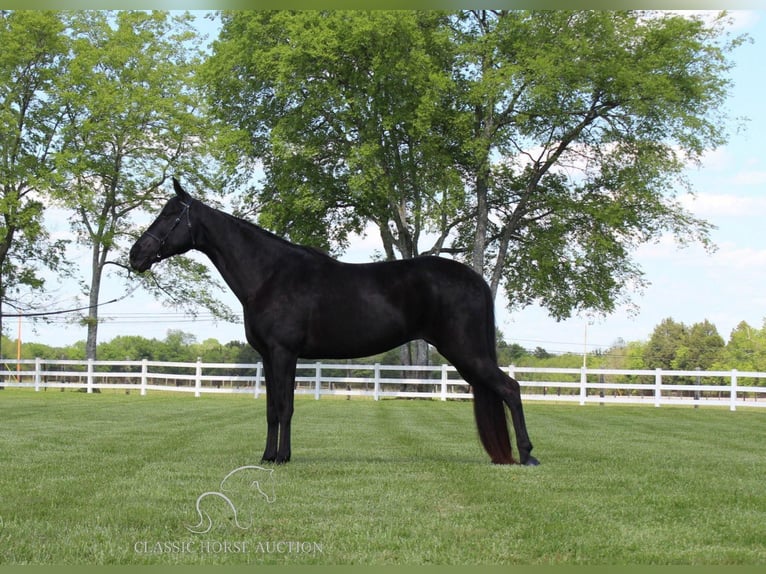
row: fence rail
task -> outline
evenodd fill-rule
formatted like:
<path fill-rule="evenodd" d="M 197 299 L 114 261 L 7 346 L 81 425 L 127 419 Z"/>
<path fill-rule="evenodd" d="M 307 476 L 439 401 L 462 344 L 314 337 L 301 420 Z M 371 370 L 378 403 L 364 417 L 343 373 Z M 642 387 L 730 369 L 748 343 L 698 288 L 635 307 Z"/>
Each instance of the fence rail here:
<path fill-rule="evenodd" d="M 508 366 L 505 371 L 519 381 L 525 401 L 557 401 L 579 403 L 631 403 L 661 405 L 728 406 L 733 412 L 739 406 L 766 407 L 766 372 L 694 371 L 540 368 Z M 197 397 L 207 393 L 246 393 L 258 398 L 266 392 L 263 364 L 202 363 L 140 361 L 83 361 L 34 359 L 15 362 L 11 365 L 0 365 L 0 387 L 17 388 L 32 388 L 36 391 L 52 389 L 75 389 L 89 393 L 111 390 L 137 391 L 142 395 L 156 391 L 192 393 Z M 387 397 L 425 398 L 447 400 L 473 398 L 469 387 L 452 366 L 399 366 L 370 364 L 298 363 L 296 377 L 296 393 L 311 395 L 316 399 L 329 395 L 370 397 L 376 400 Z"/>

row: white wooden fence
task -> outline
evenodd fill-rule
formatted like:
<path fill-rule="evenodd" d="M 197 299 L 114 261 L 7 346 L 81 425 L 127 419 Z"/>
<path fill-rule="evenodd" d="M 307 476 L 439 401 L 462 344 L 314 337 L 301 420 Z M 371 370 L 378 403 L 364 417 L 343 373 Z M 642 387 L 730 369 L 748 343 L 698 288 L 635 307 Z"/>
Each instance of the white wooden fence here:
<path fill-rule="evenodd" d="M 521 383 L 524 401 L 555 401 L 580 403 L 633 403 L 655 405 L 707 405 L 728 406 L 733 412 L 739 406 L 766 407 L 766 373 L 729 371 L 692 371 L 535 368 L 510 366 L 504 369 Z M 259 399 L 266 391 L 262 363 L 248 364 L 162 362 L 148 361 L 83 361 L 34 359 L 0 365 L 0 387 L 31 388 L 36 391 L 74 389 L 89 393 L 111 390 L 134 391 L 142 395 L 156 391 L 191 393 L 198 397 L 205 393 L 247 393 Z M 298 363 L 295 393 L 313 395 L 316 400 L 323 396 L 370 397 L 376 400 L 386 397 L 431 398 L 443 400 L 472 398 L 469 388 L 452 366 L 397 366 L 373 364 Z"/>

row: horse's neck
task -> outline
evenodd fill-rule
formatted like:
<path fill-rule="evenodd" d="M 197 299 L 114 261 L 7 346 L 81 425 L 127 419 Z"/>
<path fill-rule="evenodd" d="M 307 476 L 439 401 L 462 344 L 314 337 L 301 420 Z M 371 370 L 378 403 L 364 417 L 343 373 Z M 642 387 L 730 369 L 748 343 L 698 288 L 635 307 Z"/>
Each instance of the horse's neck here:
<path fill-rule="evenodd" d="M 204 240 L 200 242 L 199 250 L 205 253 L 220 273 L 224 280 L 241 302 L 245 304 L 252 294 L 270 275 L 276 267 L 278 258 L 273 244 L 276 240 L 263 230 L 215 209 L 205 206 L 206 213 L 204 218 Z"/>

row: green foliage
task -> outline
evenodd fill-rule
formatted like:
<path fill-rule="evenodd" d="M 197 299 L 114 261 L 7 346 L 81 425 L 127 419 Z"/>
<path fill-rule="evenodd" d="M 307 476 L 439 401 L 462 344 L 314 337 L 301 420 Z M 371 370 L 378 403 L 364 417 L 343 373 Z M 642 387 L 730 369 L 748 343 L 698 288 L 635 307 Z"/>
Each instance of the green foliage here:
<path fill-rule="evenodd" d="M 153 361 L 186 362 L 196 362 L 199 357 L 203 362 L 220 363 L 255 363 L 261 360 L 255 351 L 245 343 L 239 342 L 231 342 L 223 345 L 215 339 L 210 338 L 200 343 L 192 333 L 176 330 L 169 330 L 163 340 L 149 339 L 139 336 L 118 336 L 107 342 L 100 344 L 98 349 L 99 357 L 104 360 L 136 360 L 147 359 Z"/>
<path fill-rule="evenodd" d="M 62 36 L 64 26 L 58 13 L 38 11 L 1 11 L 0 16 L 0 125 L 0 305 L 28 308 L 34 303 L 29 294 L 43 289 L 44 282 L 39 272 L 41 266 L 61 273 L 66 269 L 63 257 L 64 241 L 53 241 L 42 223 L 45 198 L 54 180 L 52 153 L 60 117 L 60 109 L 48 96 L 49 90 L 60 73 L 66 49 Z M 2 324 L 0 311 L 0 333 Z"/>
<path fill-rule="evenodd" d="M 509 344 L 504 340 L 502 332 L 496 328 L 497 355 L 499 364 L 504 365 L 514 364 L 522 357 L 528 354 L 528 351 L 520 345 L 516 343 Z"/>
<path fill-rule="evenodd" d="M 601 366 L 604 368 L 627 369 L 632 370 L 643 370 L 647 368 L 644 357 L 646 342 L 639 341 L 627 342 L 629 343 L 622 342 L 614 346 L 601 355 Z"/>
<path fill-rule="evenodd" d="M 710 26 L 697 19 L 626 11 L 474 11 L 441 13 L 395 12 L 224 12 L 222 34 L 203 70 L 211 104 L 221 121 L 238 130 L 231 142 L 245 157 L 243 166 L 262 158 L 266 176 L 245 207 L 256 206 L 265 225 L 298 240 L 342 250 L 349 233 L 372 223 L 379 229 L 386 257 L 410 257 L 420 253 L 453 254 L 486 274 L 494 291 L 504 284 L 514 309 L 538 302 L 560 319 L 585 309 L 608 313 L 645 283 L 633 255 L 637 246 L 671 233 L 680 243 L 697 242 L 710 247 L 710 224 L 685 211 L 676 198 L 686 165 L 726 140 L 721 115 L 729 87 L 727 54 L 743 39 L 725 37 L 723 19 Z M 228 149 L 226 157 L 238 167 L 236 154 Z M 433 243 L 423 249 L 427 231 Z"/>
<path fill-rule="evenodd" d="M 674 198 L 685 162 L 699 157 L 701 151 L 724 141 L 718 107 L 726 91 L 724 47 L 718 45 L 715 30 L 683 18 L 648 18 L 632 12 L 553 12 L 465 15 L 462 21 L 469 44 L 474 46 L 469 86 L 478 92 L 477 108 L 466 110 L 476 121 L 461 139 L 481 143 L 473 170 L 478 209 L 487 211 L 487 232 L 470 220 L 459 237 L 477 267 L 476 246 L 485 243 L 481 262 L 491 270 L 493 283 L 504 280 L 513 307 L 539 302 L 559 318 L 584 309 L 607 312 L 644 282 L 631 254 L 636 246 L 669 231 L 681 241 L 708 241 L 709 225 L 685 212 Z M 486 173 L 481 168 L 495 150 L 505 156 Z M 495 135 L 493 139 L 479 139 L 485 132 Z"/>
<path fill-rule="evenodd" d="M 92 250 L 90 277 L 85 292 L 90 298 L 87 345 L 89 357 L 95 357 L 97 344 L 98 304 L 102 278 L 109 262 L 127 260 L 126 250 L 139 233 L 134 216 L 144 210 L 155 210 L 168 196 L 163 184 L 170 174 L 196 181 L 209 182 L 210 157 L 205 153 L 210 136 L 195 78 L 195 70 L 199 63 L 198 39 L 190 27 L 188 15 L 172 17 L 166 12 L 121 11 L 116 13 L 82 11 L 69 14 L 68 35 L 71 51 L 65 72 L 58 78 L 54 98 L 65 112 L 61 127 L 61 145 L 56 157 L 57 170 L 63 181 L 57 190 L 58 202 L 72 211 L 72 229 L 77 240 Z M 175 291 L 173 301 L 189 307 L 193 302 L 223 316 L 227 311 L 210 294 L 211 284 L 209 272 L 193 261 L 175 261 L 173 267 L 179 271 L 172 282 L 163 281 L 162 295 Z M 197 299 L 186 296 L 189 290 L 200 291 Z M 147 281 L 145 285 L 153 290 L 157 282 Z"/>
<path fill-rule="evenodd" d="M 29 307 L 28 291 L 44 288 L 38 271 L 41 264 L 61 273 L 68 270 L 63 241 L 51 241 L 42 223 L 43 211 L 52 200 L 71 211 L 72 238 L 91 250 L 89 279 L 81 283 L 92 307 L 81 323 L 87 327 L 86 354 L 95 358 L 97 344 L 98 306 L 101 283 L 109 264 L 126 260 L 127 246 L 138 236 L 135 216 L 145 210 L 155 212 L 168 195 L 161 185 L 171 173 L 212 189 L 220 187 L 211 174 L 215 166 L 206 150 L 217 134 L 226 137 L 228 132 L 220 125 L 213 131 L 201 98 L 196 72 L 201 58 L 199 39 L 189 25 L 191 16 L 158 11 L 87 11 L 65 12 L 3 11 L 0 15 L 0 83 L 5 87 L 0 95 L 0 243 L 0 303 Z M 170 300 L 172 306 L 196 309 L 199 304 L 221 318 L 230 318 L 232 313 L 211 293 L 220 289 L 207 268 L 194 261 L 180 259 L 145 278 L 144 286 Z"/>
<path fill-rule="evenodd" d="M 719 334 L 715 325 L 706 320 L 700 323 L 695 323 L 689 330 L 686 344 L 677 350 L 674 365 L 675 369 L 700 370 L 710 369 L 720 362 L 724 355 L 725 342 Z"/>
<path fill-rule="evenodd" d="M 735 368 L 745 371 L 766 371 L 766 320 L 761 329 L 757 329 L 742 320 L 731 333 L 729 341 L 726 346 L 724 365 L 728 368 Z"/>
<path fill-rule="evenodd" d="M 655 328 L 649 340 L 644 353 L 644 362 L 648 368 L 660 368 L 669 369 L 676 357 L 676 352 L 679 347 L 687 337 L 687 330 L 686 326 L 673 320 L 672 318 L 666 318 Z"/>
<path fill-rule="evenodd" d="M 262 224 L 295 240 L 329 249 L 343 249 L 350 232 L 360 232 L 368 221 L 379 226 L 387 258 L 415 256 L 419 253 L 418 238 L 424 230 L 440 230 L 461 201 L 462 187 L 440 129 L 446 106 L 444 66 L 449 46 L 441 28 L 443 16 L 433 12 L 389 11 L 269 12 L 226 12 L 222 34 L 204 69 L 212 107 L 222 120 L 248 136 L 246 148 L 241 140 L 233 143 L 241 153 L 262 159 L 267 178 L 255 199 Z M 231 153 L 233 170 L 243 160 Z"/>
<path fill-rule="evenodd" d="M 724 357 L 725 343 L 714 325 L 706 320 L 689 327 L 670 318 L 666 318 L 656 327 L 647 344 L 644 354 L 644 362 L 647 368 L 657 368 L 683 370 L 708 370 L 719 364 Z"/>
<path fill-rule="evenodd" d="M 141 336 L 133 335 L 128 336 L 118 336 L 109 341 L 100 344 L 98 350 L 98 355 L 101 360 L 126 360 L 153 359 L 160 342 L 154 339 L 151 340 Z"/>

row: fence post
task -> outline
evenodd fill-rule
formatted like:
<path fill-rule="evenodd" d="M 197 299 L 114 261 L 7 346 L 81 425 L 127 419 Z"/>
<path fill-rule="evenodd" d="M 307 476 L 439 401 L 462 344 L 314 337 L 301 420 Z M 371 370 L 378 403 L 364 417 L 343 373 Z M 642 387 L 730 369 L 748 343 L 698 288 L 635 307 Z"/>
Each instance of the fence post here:
<path fill-rule="evenodd" d="M 140 396 L 146 396 L 147 392 L 148 374 L 148 358 L 143 358 L 141 364 L 140 394 Z"/>
<path fill-rule="evenodd" d="M 263 365 L 261 361 L 259 361 L 256 366 L 256 376 L 255 387 L 254 398 L 258 399 L 260 395 L 261 389 L 262 369 Z"/>
<path fill-rule="evenodd" d="M 446 364 L 445 364 L 441 364 L 441 400 L 446 402 L 447 398 L 448 367 Z"/>
<path fill-rule="evenodd" d="M 202 370 L 202 366 L 201 357 L 198 357 L 197 360 L 195 372 L 195 397 L 201 397 Z"/>
<path fill-rule="evenodd" d="M 585 405 L 586 401 L 587 393 L 587 369 L 586 365 L 581 367 L 580 384 L 580 405 Z"/>
<path fill-rule="evenodd" d="M 693 400 L 695 401 L 694 405 L 694 409 L 699 408 L 699 403 L 701 396 L 701 394 L 699 390 L 695 390 L 694 393 Z M 701 376 L 699 375 L 698 374 L 695 380 L 695 385 L 700 386 L 701 384 Z"/>
<path fill-rule="evenodd" d="M 94 362 L 92 358 L 87 359 L 87 368 L 86 389 L 88 394 L 93 393 L 93 380 Z"/>
<path fill-rule="evenodd" d="M 321 393 L 321 380 L 322 366 L 321 362 L 315 362 L 315 400 L 319 400 Z"/>
<path fill-rule="evenodd" d="M 601 386 L 599 390 L 599 396 L 602 400 L 605 396 L 604 387 L 602 386 Z M 605 377 L 603 373 L 599 376 L 599 384 L 604 385 L 606 381 L 605 382 Z M 603 400 L 598 403 L 603 406 L 605 404 Z"/>
<path fill-rule="evenodd" d="M 737 373 L 737 369 L 732 369 L 731 380 L 730 406 L 730 411 L 736 411 L 737 391 L 738 382 Z"/>
<path fill-rule="evenodd" d="M 35 391 L 40 391 L 41 375 L 41 360 L 39 357 L 35 357 L 35 368 L 34 379 Z"/>
<path fill-rule="evenodd" d="M 379 400 L 380 386 L 380 363 L 374 363 L 374 400 L 377 401 Z"/>
<path fill-rule="evenodd" d="M 655 375 L 655 407 L 660 407 L 661 405 L 662 393 L 661 389 L 662 381 L 662 372 L 661 368 L 656 368 Z"/>

